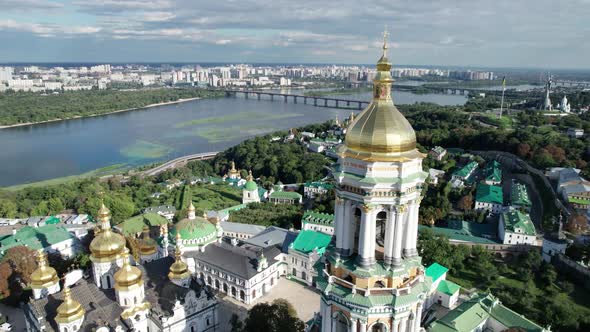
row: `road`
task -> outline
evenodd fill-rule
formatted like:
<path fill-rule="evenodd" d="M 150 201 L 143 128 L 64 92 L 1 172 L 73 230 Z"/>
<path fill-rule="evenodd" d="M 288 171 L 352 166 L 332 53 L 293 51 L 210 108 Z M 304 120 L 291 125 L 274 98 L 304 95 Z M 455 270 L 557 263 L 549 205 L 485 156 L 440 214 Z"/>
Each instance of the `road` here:
<path fill-rule="evenodd" d="M 220 151 L 216 151 L 214 152 L 208 152 L 183 156 L 169 161 L 163 164 L 153 168 L 138 173 L 138 175 L 143 176 L 153 176 L 158 174 L 166 170 L 175 168 L 184 165 L 189 161 L 196 160 L 205 160 L 214 158 Z"/>

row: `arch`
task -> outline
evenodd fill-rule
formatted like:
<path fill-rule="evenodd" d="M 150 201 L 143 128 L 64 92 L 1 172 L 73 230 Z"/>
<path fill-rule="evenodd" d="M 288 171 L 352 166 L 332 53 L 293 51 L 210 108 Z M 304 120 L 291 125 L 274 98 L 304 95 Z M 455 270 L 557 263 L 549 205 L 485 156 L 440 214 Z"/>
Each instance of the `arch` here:
<path fill-rule="evenodd" d="M 332 332 L 346 332 L 350 331 L 351 323 L 349 319 L 347 318 L 340 310 L 332 315 L 332 325 L 334 328 Z"/>
<path fill-rule="evenodd" d="M 381 321 L 376 321 L 368 327 L 367 331 L 370 332 L 388 332 L 389 330 L 389 328 L 387 324 Z"/>
<path fill-rule="evenodd" d="M 386 211 L 380 211 L 376 216 L 376 223 L 375 221 L 376 228 L 375 232 L 376 236 L 376 244 L 381 247 L 385 246 L 384 245 L 385 239 L 385 234 L 387 222 L 388 214 Z"/>
<path fill-rule="evenodd" d="M 240 300 L 244 301 L 245 299 L 245 292 L 242 290 L 240 290 Z"/>
<path fill-rule="evenodd" d="M 208 276 L 207 279 L 207 285 L 210 285 L 208 286 L 212 285 L 212 280 L 211 276 Z"/>
<path fill-rule="evenodd" d="M 215 282 L 215 288 L 218 289 L 220 288 L 220 283 L 218 279 L 216 279 Z"/>
<path fill-rule="evenodd" d="M 306 272 L 302 271 L 301 274 L 301 279 L 305 280 L 306 281 L 307 281 L 307 277 Z"/>
<path fill-rule="evenodd" d="M 108 289 L 112 288 L 111 276 L 108 274 L 106 274 L 104 278 L 105 280 L 106 288 Z"/>
<path fill-rule="evenodd" d="M 224 283 L 223 285 L 223 289 L 224 293 L 227 293 L 225 294 L 229 293 L 228 291 L 228 287 L 227 283 Z"/>
<path fill-rule="evenodd" d="M 358 253 L 359 239 L 360 228 L 362 212 L 360 208 L 355 206 L 354 205 L 353 221 L 352 219 L 353 224 L 354 240 L 353 248 L 353 252 Z"/>
<path fill-rule="evenodd" d="M 237 291 L 235 287 L 233 285 L 231 288 L 231 294 L 233 297 L 237 297 Z"/>

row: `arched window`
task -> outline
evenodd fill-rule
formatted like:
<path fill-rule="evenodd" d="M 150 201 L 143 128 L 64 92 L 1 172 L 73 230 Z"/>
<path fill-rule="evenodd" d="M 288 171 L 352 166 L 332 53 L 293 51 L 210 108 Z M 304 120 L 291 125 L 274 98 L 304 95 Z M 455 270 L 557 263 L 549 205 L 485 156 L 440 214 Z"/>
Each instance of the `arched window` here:
<path fill-rule="evenodd" d="M 240 300 L 244 301 L 245 299 L 245 293 L 242 289 L 240 292 Z"/>
<path fill-rule="evenodd" d="M 231 294 L 234 298 L 235 296 L 236 298 L 237 292 L 236 288 L 232 286 L 231 291 L 232 291 Z"/>
<path fill-rule="evenodd" d="M 208 276 L 207 279 L 207 285 L 212 285 L 212 280 L 211 276 Z"/>
<path fill-rule="evenodd" d="M 380 253 L 384 252 L 383 251 L 384 244 L 385 240 L 385 236 L 387 221 L 387 212 L 383 211 L 382 211 L 377 214 L 376 219 L 376 232 L 375 230 L 376 238 L 376 247 L 382 247 L 377 251 Z M 378 255 L 375 256 L 379 259 Z"/>
<path fill-rule="evenodd" d="M 216 279 L 215 282 L 215 288 L 218 289 L 220 288 L 220 284 L 219 280 Z"/>

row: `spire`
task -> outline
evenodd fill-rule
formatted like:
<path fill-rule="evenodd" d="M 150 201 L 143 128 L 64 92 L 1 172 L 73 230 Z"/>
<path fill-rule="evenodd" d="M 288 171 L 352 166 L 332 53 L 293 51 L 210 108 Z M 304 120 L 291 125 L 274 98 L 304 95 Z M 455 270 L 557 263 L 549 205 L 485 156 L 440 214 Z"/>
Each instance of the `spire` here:
<path fill-rule="evenodd" d="M 250 169 L 248 174 L 247 181 L 253 181 L 253 177 L 251 169 Z"/>
<path fill-rule="evenodd" d="M 387 41 L 388 41 L 387 39 L 389 34 L 387 29 L 387 25 L 386 24 L 383 34 L 383 45 L 382 47 L 383 51 L 382 58 L 387 58 L 387 48 L 388 50 Z"/>
<path fill-rule="evenodd" d="M 189 206 L 187 210 L 187 216 L 189 220 L 194 220 L 196 216 L 195 211 L 195 207 L 194 207 L 192 199 L 191 198 Z"/>
<path fill-rule="evenodd" d="M 236 171 L 235 164 L 235 163 L 232 159 L 231 164 L 231 171 Z"/>
<path fill-rule="evenodd" d="M 101 230 L 104 231 L 111 228 L 110 225 L 110 220 L 111 216 L 110 211 L 104 204 L 104 201 L 101 197 L 101 206 L 98 211 L 98 221 L 100 222 Z"/>
<path fill-rule="evenodd" d="M 175 261 L 170 267 L 168 276 L 170 280 L 181 286 L 187 287 L 187 281 L 190 276 L 190 272 L 186 263 L 182 259 L 182 249 L 180 243 L 180 236 L 178 233 L 176 239 L 175 257 Z"/>
<path fill-rule="evenodd" d="M 115 280 L 115 290 L 127 290 L 131 287 L 135 285 L 141 285 L 143 281 L 142 280 L 142 273 L 140 269 L 130 264 L 129 255 L 129 251 L 126 247 L 123 252 L 122 257 L 123 264 L 120 269 L 116 272 L 114 276 Z"/>

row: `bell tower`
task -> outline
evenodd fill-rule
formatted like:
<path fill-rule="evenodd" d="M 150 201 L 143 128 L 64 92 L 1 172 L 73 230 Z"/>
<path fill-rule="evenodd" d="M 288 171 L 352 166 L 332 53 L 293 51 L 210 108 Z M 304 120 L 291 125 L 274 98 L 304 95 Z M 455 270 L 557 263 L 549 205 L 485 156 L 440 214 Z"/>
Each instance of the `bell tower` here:
<path fill-rule="evenodd" d="M 417 150 L 415 132 L 407 120 L 394 105 L 391 93 L 392 84 L 391 65 L 387 57 L 387 32 L 384 32 L 383 54 L 377 64 L 377 71 L 374 82 L 372 102 L 349 124 L 344 145 L 340 148 L 337 168 L 334 172 L 336 187 L 334 245 L 322 271 L 318 271 L 317 286 L 322 291 L 321 310 L 323 332 L 339 332 L 343 331 L 362 332 L 416 332 L 420 330 L 423 303 L 429 288 L 417 249 L 418 213 L 421 197 L 421 191 L 427 175 L 422 169 L 423 154 Z"/>

